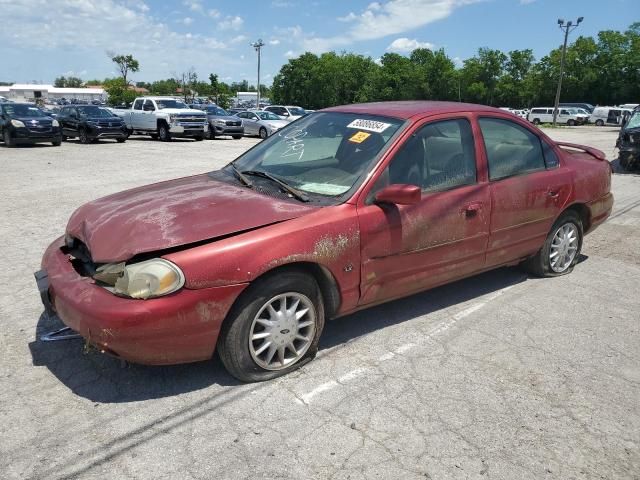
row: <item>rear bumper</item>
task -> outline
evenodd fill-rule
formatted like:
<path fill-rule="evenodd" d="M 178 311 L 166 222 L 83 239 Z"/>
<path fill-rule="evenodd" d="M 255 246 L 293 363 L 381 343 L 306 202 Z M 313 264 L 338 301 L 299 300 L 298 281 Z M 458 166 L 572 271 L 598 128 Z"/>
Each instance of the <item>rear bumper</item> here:
<path fill-rule="evenodd" d="M 612 211 L 614 200 L 613 193 L 608 193 L 599 199 L 588 204 L 591 215 L 591 220 L 589 229 L 584 233 L 590 233 L 598 226 L 605 222 L 610 215 Z"/>
<path fill-rule="evenodd" d="M 80 334 L 89 342 L 102 351 L 135 363 L 155 365 L 185 363 L 209 359 L 213 354 L 221 325 L 235 299 L 245 288 L 246 284 L 195 290 L 183 289 L 171 295 L 149 300 L 137 300 L 117 297 L 98 285 L 90 278 L 80 276 L 73 267 L 68 257 L 61 249 L 65 241 L 61 237 L 51 244 L 43 256 L 42 269 L 36 273 L 36 279 L 41 298 L 48 314 L 58 316 L 64 324 Z"/>

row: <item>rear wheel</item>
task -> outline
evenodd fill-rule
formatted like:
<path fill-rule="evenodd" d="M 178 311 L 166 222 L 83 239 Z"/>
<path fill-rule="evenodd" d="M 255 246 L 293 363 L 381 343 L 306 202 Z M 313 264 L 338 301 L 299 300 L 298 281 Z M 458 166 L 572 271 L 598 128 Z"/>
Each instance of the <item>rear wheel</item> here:
<path fill-rule="evenodd" d="M 532 123 L 535 125 L 539 125 L 541 123 L 540 120 L 541 119 L 535 118 Z"/>
<path fill-rule="evenodd" d="M 158 128 L 158 137 L 161 141 L 166 142 L 170 141 L 171 140 L 171 136 L 168 125 L 165 123 L 161 123 L 159 127 Z"/>
<path fill-rule="evenodd" d="M 597 121 L 596 119 L 595 125 L 598 126 L 604 126 L 604 124 L 603 120 L 599 119 Z"/>
<path fill-rule="evenodd" d="M 267 380 L 284 375 L 298 368 L 314 358 L 317 352 L 318 341 L 324 325 L 324 312 L 321 295 L 316 281 L 311 277 L 301 272 L 292 270 L 281 272 L 257 281 L 246 290 L 233 308 L 223 325 L 217 347 L 220 358 L 227 369 L 232 375 L 242 381 L 250 382 Z"/>
<path fill-rule="evenodd" d="M 56 146 L 61 146 L 62 140 L 62 138 L 59 138 L 53 141 L 52 140 L 52 145 L 58 147 Z"/>
<path fill-rule="evenodd" d="M 196 136 L 193 138 L 197 141 L 201 141 L 205 138 L 204 137 L 203 135 L 198 135 L 200 136 Z"/>
<path fill-rule="evenodd" d="M 539 252 L 522 263 L 523 268 L 533 274 L 542 277 L 549 277 L 562 275 L 570 273 L 577 262 L 581 250 L 583 238 L 583 226 L 579 215 L 573 211 L 567 211 L 560 216 L 553 226 Z"/>
<path fill-rule="evenodd" d="M 261 127 L 259 131 L 259 135 L 261 139 L 265 139 L 268 137 L 268 133 L 266 129 L 267 128 Z"/>
<path fill-rule="evenodd" d="M 233 138 L 234 140 L 238 140 L 242 139 L 242 135 L 234 135 Z"/>
<path fill-rule="evenodd" d="M 569 119 L 567 122 L 567 125 L 570 126 L 575 126 L 576 123 L 575 122 L 573 119 Z"/>
<path fill-rule="evenodd" d="M 126 138 L 118 138 L 115 140 L 119 143 L 124 143 L 126 140 Z"/>

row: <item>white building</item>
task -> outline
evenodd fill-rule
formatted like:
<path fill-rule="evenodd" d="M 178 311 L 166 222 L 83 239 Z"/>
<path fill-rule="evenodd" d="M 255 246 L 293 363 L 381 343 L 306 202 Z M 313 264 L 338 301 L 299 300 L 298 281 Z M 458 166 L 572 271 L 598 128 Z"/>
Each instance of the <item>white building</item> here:
<path fill-rule="evenodd" d="M 0 95 L 12 101 L 19 102 L 32 102 L 42 98 L 44 101 L 64 98 L 68 100 L 72 99 L 85 100 L 102 100 L 106 99 L 106 91 L 102 88 L 59 88 L 51 85 L 27 84 L 14 84 L 10 86 L 0 86 Z"/>

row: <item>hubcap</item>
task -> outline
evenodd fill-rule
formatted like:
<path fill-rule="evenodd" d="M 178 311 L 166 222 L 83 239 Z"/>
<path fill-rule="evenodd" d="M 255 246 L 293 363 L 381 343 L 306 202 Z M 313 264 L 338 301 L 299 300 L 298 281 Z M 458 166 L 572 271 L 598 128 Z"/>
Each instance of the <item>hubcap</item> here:
<path fill-rule="evenodd" d="M 578 250 L 578 228 L 572 223 L 566 223 L 557 229 L 552 241 L 550 251 L 549 258 L 551 269 L 556 273 L 561 273 L 567 270 L 573 262 Z"/>
<path fill-rule="evenodd" d="M 268 370 L 280 370 L 288 367 L 302 358 L 309 348 L 315 335 L 316 323 L 316 312 L 313 304 L 310 299 L 301 293 L 289 292 L 274 297 L 267 301 L 259 311 L 253 321 L 249 333 L 249 350 L 254 361 L 262 368 Z"/>

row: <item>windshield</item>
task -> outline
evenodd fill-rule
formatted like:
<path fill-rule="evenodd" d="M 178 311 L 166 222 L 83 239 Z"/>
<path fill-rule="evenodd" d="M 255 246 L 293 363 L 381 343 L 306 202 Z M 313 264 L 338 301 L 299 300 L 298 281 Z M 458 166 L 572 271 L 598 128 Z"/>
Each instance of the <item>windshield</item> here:
<path fill-rule="evenodd" d="M 186 109 L 189 107 L 183 102 L 178 100 L 170 99 L 162 99 L 156 101 L 159 110 L 168 108 L 179 109 Z"/>
<path fill-rule="evenodd" d="M 3 104 L 2 108 L 6 114 L 10 116 L 21 117 L 46 117 L 46 115 L 37 107 L 31 105 L 17 104 Z"/>
<path fill-rule="evenodd" d="M 637 112 L 633 113 L 625 127 L 625 129 L 637 128 L 640 127 L 640 111 L 635 111 Z"/>
<path fill-rule="evenodd" d="M 265 111 L 262 111 L 258 112 L 253 112 L 262 120 L 281 120 L 281 118 L 274 114 L 275 113 Z"/>
<path fill-rule="evenodd" d="M 303 109 L 299 107 L 288 107 L 288 109 L 290 113 L 290 115 L 297 116 L 301 116 L 306 115 L 306 111 Z"/>
<path fill-rule="evenodd" d="M 206 113 L 210 115 L 225 116 L 229 116 L 228 112 L 221 108 L 216 106 L 211 106 L 213 107 L 207 107 L 206 112 Z"/>
<path fill-rule="evenodd" d="M 240 171 L 262 171 L 278 177 L 299 190 L 330 196 L 336 196 L 346 193 L 370 170 L 372 161 L 401 126 L 403 122 L 398 119 L 368 115 L 331 112 L 313 113 L 299 120 L 265 140 L 236 160 L 233 165 Z"/>
<path fill-rule="evenodd" d="M 113 116 L 110 112 L 105 109 L 93 106 L 87 106 L 85 107 L 77 107 L 79 114 L 88 117 L 111 117 Z"/>

